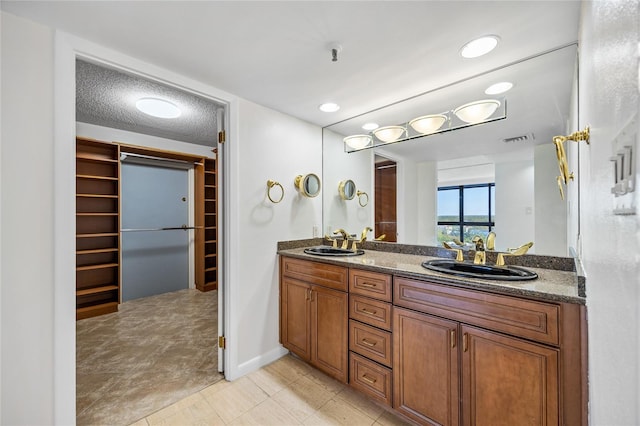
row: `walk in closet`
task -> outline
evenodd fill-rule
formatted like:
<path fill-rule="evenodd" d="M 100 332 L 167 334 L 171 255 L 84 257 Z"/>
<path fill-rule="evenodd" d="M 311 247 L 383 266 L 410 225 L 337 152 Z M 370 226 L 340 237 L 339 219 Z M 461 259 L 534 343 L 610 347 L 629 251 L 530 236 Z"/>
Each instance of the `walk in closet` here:
<path fill-rule="evenodd" d="M 218 180 L 216 159 L 115 143 L 82 138 L 77 138 L 76 143 L 76 320 L 83 319 L 117 311 L 119 303 L 123 302 L 122 274 L 123 270 L 122 197 L 122 168 L 121 159 L 126 155 L 153 156 L 192 164 L 194 169 L 193 180 L 193 226 L 185 229 L 194 229 L 193 263 L 195 287 L 201 291 L 216 290 L 218 280 Z"/>

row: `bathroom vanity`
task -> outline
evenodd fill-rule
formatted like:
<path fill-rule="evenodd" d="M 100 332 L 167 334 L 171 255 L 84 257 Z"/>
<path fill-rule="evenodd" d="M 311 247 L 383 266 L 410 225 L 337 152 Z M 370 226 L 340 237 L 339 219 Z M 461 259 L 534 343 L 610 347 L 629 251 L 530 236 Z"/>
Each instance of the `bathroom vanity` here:
<path fill-rule="evenodd" d="M 583 288 L 575 271 L 529 267 L 539 275 L 532 281 L 502 281 L 456 277 L 424 269 L 421 263 L 434 257 L 366 249 L 364 255 L 351 257 L 320 257 L 304 253 L 304 248 L 280 249 L 280 339 L 283 346 L 310 364 L 417 423 L 429 425 L 517 425 L 586 424 L 586 309 Z"/>

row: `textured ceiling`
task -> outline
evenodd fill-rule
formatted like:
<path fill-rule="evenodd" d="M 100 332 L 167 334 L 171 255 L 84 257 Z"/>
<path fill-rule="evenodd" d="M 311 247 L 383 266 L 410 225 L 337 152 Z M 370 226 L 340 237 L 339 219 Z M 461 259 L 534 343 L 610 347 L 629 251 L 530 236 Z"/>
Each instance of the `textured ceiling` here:
<path fill-rule="evenodd" d="M 213 101 L 130 74 L 84 61 L 76 60 L 76 117 L 77 121 L 197 144 L 208 146 L 214 146 L 217 139 L 217 110 L 223 107 Z M 170 101 L 178 106 L 182 112 L 180 117 L 171 119 L 157 118 L 140 112 L 135 105 L 136 101 L 144 97 L 154 97 Z"/>

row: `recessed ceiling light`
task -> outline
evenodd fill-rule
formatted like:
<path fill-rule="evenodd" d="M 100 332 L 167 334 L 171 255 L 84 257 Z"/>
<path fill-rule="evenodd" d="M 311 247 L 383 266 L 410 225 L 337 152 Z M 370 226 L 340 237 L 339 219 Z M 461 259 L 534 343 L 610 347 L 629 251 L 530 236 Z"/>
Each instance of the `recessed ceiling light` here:
<path fill-rule="evenodd" d="M 511 89 L 513 86 L 513 84 L 509 82 L 500 82 L 492 85 L 486 89 L 484 93 L 490 95 L 494 95 L 504 93 Z"/>
<path fill-rule="evenodd" d="M 460 53 L 462 57 L 467 58 L 475 58 L 486 54 L 493 50 L 497 45 L 500 37 L 493 35 L 489 35 L 471 41 L 466 44 L 461 48 Z"/>
<path fill-rule="evenodd" d="M 376 123 L 367 123 L 362 126 L 362 129 L 367 130 L 374 130 L 378 128 L 380 126 Z"/>
<path fill-rule="evenodd" d="M 136 103 L 136 108 L 142 112 L 149 115 L 160 118 L 178 118 L 181 114 L 181 110 L 174 104 L 166 100 L 155 98 L 140 98 Z"/>
<path fill-rule="evenodd" d="M 340 106 L 338 104 L 334 103 L 324 103 L 319 106 L 319 109 L 324 112 L 335 112 L 339 110 L 340 108 Z"/>

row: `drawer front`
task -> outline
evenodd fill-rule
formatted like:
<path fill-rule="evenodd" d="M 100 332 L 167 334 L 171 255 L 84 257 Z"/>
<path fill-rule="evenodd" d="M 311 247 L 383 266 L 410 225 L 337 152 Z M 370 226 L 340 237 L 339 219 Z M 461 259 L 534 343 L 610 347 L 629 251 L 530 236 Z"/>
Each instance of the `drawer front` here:
<path fill-rule="evenodd" d="M 373 326 L 381 328 L 385 330 L 391 331 L 391 305 L 392 304 L 360 296 L 350 295 L 349 317 Z"/>
<path fill-rule="evenodd" d="M 354 388 L 383 403 L 390 406 L 392 399 L 392 370 L 381 366 L 371 361 L 352 352 L 350 354 L 350 385 Z"/>
<path fill-rule="evenodd" d="M 354 320 L 350 320 L 349 347 L 351 351 L 356 352 L 386 366 L 391 367 L 392 363 L 392 336 L 390 332 L 383 331 L 373 327 L 366 325 Z"/>
<path fill-rule="evenodd" d="M 554 304 L 534 301 L 441 285 L 417 280 L 394 277 L 394 304 L 423 312 L 445 317 L 465 323 L 549 344 L 559 345 L 559 325 L 560 307 Z"/>
<path fill-rule="evenodd" d="M 349 269 L 349 292 L 381 300 L 388 302 L 392 302 L 392 277 L 391 275 L 372 272 L 355 269 Z"/>
<path fill-rule="evenodd" d="M 281 257 L 281 275 L 297 279 L 306 282 L 342 291 L 347 291 L 348 287 L 348 269 L 344 267 L 316 262 L 286 257 Z"/>

